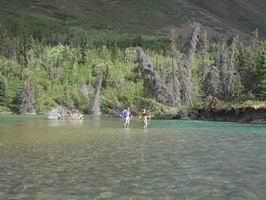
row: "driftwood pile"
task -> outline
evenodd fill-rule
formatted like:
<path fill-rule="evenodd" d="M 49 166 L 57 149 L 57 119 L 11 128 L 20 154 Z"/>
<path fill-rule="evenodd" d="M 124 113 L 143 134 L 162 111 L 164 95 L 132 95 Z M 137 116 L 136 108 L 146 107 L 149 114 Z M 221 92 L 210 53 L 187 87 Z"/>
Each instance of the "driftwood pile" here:
<path fill-rule="evenodd" d="M 49 119 L 66 120 L 82 120 L 84 116 L 79 110 L 75 109 L 67 109 L 63 107 L 59 107 L 54 109 L 49 112 L 48 117 Z"/>

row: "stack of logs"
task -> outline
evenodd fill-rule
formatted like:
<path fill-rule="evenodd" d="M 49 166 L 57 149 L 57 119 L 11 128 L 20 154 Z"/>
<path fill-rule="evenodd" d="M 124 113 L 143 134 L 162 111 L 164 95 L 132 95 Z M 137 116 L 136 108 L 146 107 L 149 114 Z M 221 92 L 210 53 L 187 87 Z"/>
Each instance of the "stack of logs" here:
<path fill-rule="evenodd" d="M 48 114 L 48 119 L 65 120 L 82 120 L 84 116 L 79 110 L 75 109 L 68 109 L 64 107 L 60 106 L 59 107 L 52 109 Z"/>
<path fill-rule="evenodd" d="M 78 110 L 74 109 L 68 110 L 63 110 L 65 109 L 61 110 L 56 114 L 59 121 L 60 120 L 79 120 L 83 119 L 84 115 Z"/>

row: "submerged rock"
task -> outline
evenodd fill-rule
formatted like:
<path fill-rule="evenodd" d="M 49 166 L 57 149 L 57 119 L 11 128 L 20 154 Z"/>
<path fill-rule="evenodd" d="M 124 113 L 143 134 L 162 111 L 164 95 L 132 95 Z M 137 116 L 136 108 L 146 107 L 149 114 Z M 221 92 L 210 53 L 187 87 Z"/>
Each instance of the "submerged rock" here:
<path fill-rule="evenodd" d="M 48 119 L 65 120 L 79 120 L 83 119 L 84 116 L 79 110 L 75 109 L 68 109 L 64 107 L 59 106 L 59 107 L 52 109 L 48 114 Z"/>

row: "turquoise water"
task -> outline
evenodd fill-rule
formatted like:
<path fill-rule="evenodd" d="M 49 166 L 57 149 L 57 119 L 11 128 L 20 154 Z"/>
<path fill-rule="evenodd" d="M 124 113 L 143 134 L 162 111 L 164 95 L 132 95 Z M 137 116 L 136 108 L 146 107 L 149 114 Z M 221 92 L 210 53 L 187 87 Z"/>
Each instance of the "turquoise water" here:
<path fill-rule="evenodd" d="M 142 129 L 142 123 L 134 119 L 129 129 L 122 128 L 123 122 L 118 118 L 109 118 L 93 119 L 88 117 L 83 121 L 48 121 L 45 116 L 0 116 L 0 199 L 47 199 L 52 200 L 69 199 L 119 199 L 123 200 L 176 199 L 200 199 L 204 200 L 213 199 L 266 199 L 266 126 L 262 125 L 239 124 L 235 123 L 220 123 L 193 121 L 170 121 L 158 120 L 152 121 L 149 129 Z"/>

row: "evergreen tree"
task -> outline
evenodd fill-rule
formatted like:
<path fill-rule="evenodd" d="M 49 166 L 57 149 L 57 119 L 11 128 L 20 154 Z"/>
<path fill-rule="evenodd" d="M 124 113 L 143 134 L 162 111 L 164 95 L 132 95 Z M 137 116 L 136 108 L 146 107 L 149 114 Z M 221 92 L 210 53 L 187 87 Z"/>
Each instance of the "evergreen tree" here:
<path fill-rule="evenodd" d="M 143 47 L 143 40 L 141 36 L 140 35 L 136 37 L 133 41 L 133 46 L 136 47 Z"/>
<path fill-rule="evenodd" d="M 235 86 L 232 96 L 238 100 L 240 100 L 240 98 L 242 95 L 244 90 L 244 86 L 242 84 L 240 74 L 237 74 L 236 79 Z"/>
<path fill-rule="evenodd" d="M 4 77 L 1 75 L 1 72 L 0 75 L 0 106 L 5 106 L 6 98 L 5 100 L 6 94 L 6 86 Z"/>
<path fill-rule="evenodd" d="M 116 42 L 109 48 L 110 50 L 112 63 L 113 61 L 114 65 L 116 61 L 119 57 L 119 51 L 117 47 L 117 43 Z"/>
<path fill-rule="evenodd" d="M 83 37 L 81 40 L 80 49 L 80 55 L 79 64 L 80 64 L 84 65 L 86 62 L 86 53 L 88 46 L 88 42 L 87 37 Z"/>
<path fill-rule="evenodd" d="M 108 68 L 111 68 L 107 65 L 105 70 L 103 70 L 102 81 L 102 87 L 105 88 L 108 86 L 108 82 L 107 82 L 110 76 L 110 69 Z"/>
<path fill-rule="evenodd" d="M 257 97 L 258 97 L 265 100 L 266 98 L 266 51 L 265 49 L 261 49 L 258 54 L 257 56 L 255 66 L 256 64 L 256 92 L 255 90 Z"/>
<path fill-rule="evenodd" d="M 27 67 L 28 63 L 29 63 L 28 52 L 32 47 L 32 37 L 25 33 L 23 34 L 19 37 L 18 38 L 18 48 L 17 53 L 18 57 L 18 61 L 23 67 Z"/>
<path fill-rule="evenodd" d="M 251 48 L 248 48 L 242 44 L 241 43 L 238 49 L 238 52 L 236 60 L 236 63 L 240 79 L 241 79 L 241 83 L 245 92 L 251 94 L 254 92 L 255 86 L 255 70 L 254 57 L 253 53 L 251 52 Z"/>
<path fill-rule="evenodd" d="M 69 46 L 71 45 L 71 40 L 73 36 L 69 31 L 68 29 L 66 33 L 66 38 L 64 42 L 64 45 Z"/>

